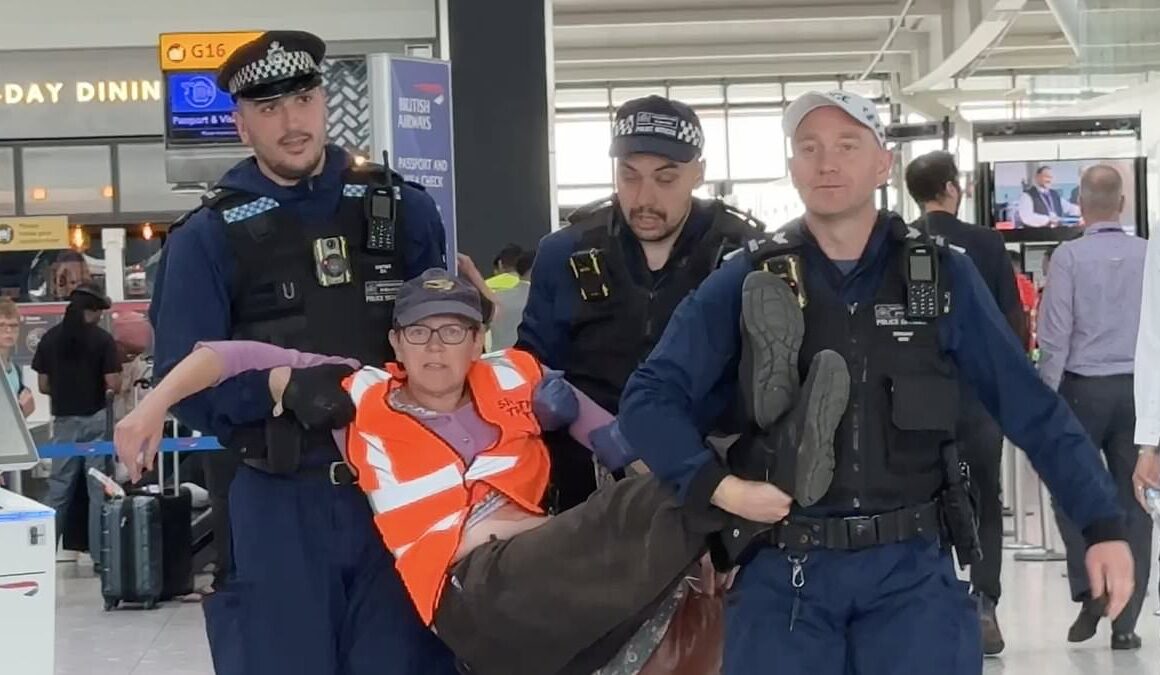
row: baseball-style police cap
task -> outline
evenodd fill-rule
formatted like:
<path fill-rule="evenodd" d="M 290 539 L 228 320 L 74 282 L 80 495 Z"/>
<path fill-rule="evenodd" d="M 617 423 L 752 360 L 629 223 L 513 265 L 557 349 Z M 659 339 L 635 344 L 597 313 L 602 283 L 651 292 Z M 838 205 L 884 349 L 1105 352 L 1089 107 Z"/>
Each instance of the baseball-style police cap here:
<path fill-rule="evenodd" d="M 881 122 L 875 105 L 867 99 L 854 93 L 834 90 L 825 92 L 813 91 L 803 94 L 792 102 L 785 110 L 782 124 L 785 135 L 791 138 L 802 121 L 810 112 L 822 107 L 837 107 L 847 114 L 860 124 L 871 130 L 882 147 L 886 144 L 885 128 Z"/>
<path fill-rule="evenodd" d="M 480 293 L 475 287 L 440 268 L 433 268 L 425 271 L 422 275 L 403 284 L 399 292 L 395 305 L 394 324 L 401 327 L 409 326 L 431 316 L 448 315 L 459 316 L 477 323 L 483 323 L 483 311 Z"/>
<path fill-rule="evenodd" d="M 681 102 L 654 95 L 625 102 L 616 112 L 610 156 L 619 159 L 637 153 L 658 155 L 682 163 L 694 161 L 701 156 L 704 145 L 704 133 L 699 117 L 690 107 Z"/>
<path fill-rule="evenodd" d="M 320 64 L 326 52 L 326 44 L 318 37 L 305 31 L 269 31 L 236 49 L 219 69 L 217 76 L 217 85 L 236 99 L 241 98 L 258 101 L 275 99 L 290 94 L 311 89 L 322 83 Z"/>

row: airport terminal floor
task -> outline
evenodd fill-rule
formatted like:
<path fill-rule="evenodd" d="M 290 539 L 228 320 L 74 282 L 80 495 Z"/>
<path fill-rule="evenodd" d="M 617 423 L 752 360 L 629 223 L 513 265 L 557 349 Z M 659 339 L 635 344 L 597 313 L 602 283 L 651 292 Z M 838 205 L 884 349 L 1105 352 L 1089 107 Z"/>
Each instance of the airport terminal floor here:
<path fill-rule="evenodd" d="M 153 611 L 125 610 L 104 614 L 96 578 L 70 563 L 58 564 L 59 594 L 56 651 L 56 675 L 213 675 L 200 606 L 193 604 L 168 603 Z M 1109 649 L 1110 630 L 1106 621 L 1094 639 L 1079 645 L 1066 644 L 1066 632 L 1076 613 L 1076 606 L 1069 601 L 1063 563 L 1014 562 L 1009 552 L 1003 567 L 1004 597 L 997 611 L 1008 646 L 1001 656 L 985 660 L 985 675 L 1090 675 L 1098 672 L 1119 675 L 1142 675 L 1155 673 L 1160 656 L 1160 618 L 1152 615 L 1160 605 L 1152 588 L 1137 628 L 1145 643 L 1137 652 L 1114 652 Z"/>

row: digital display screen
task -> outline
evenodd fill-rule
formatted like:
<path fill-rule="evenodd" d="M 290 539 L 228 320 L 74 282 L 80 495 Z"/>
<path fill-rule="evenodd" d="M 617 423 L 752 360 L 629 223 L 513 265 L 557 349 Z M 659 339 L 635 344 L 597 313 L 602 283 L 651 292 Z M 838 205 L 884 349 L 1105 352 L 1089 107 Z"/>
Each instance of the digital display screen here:
<path fill-rule="evenodd" d="M 929 282 L 933 281 L 932 260 L 929 255 L 912 255 L 909 257 L 910 273 L 910 277 L 912 281 L 925 282 Z"/>
<path fill-rule="evenodd" d="M 239 139 L 232 117 L 235 106 L 231 96 L 217 87 L 214 72 L 175 72 L 166 74 L 166 134 L 171 143 L 194 144 L 238 143 Z"/>
<path fill-rule="evenodd" d="M 1079 188 L 1082 175 L 1087 168 L 1097 165 L 1107 165 L 1114 168 L 1120 173 L 1123 185 L 1124 207 L 1119 222 L 1129 234 L 1134 234 L 1137 228 L 1136 179 L 1133 159 L 1083 159 L 1079 160 L 1008 161 L 994 163 L 992 213 L 992 221 L 998 230 L 1028 230 L 1076 227 L 1084 226 L 1079 206 Z"/>

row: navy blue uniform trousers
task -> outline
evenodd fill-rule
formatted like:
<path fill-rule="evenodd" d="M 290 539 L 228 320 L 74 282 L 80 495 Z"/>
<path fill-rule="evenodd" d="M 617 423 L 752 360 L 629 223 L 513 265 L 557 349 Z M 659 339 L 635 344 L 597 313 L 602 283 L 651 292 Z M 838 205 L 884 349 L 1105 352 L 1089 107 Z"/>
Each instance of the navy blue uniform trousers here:
<path fill-rule="evenodd" d="M 734 675 L 979 675 L 982 671 L 982 649 L 976 605 L 968 593 L 968 585 L 956 578 L 951 555 L 929 540 L 921 539 L 854 552 L 823 550 L 811 551 L 802 563 L 801 588 L 796 590 L 792 582 L 793 566 L 786 552 L 768 547 L 741 570 L 727 599 L 724 674 Z M 795 617 L 795 598 L 800 592 Z"/>
<path fill-rule="evenodd" d="M 230 517 L 233 541 L 234 573 L 224 588 L 206 598 L 204 608 L 216 675 L 455 675 L 453 655 L 419 619 L 377 531 L 365 495 L 356 487 L 334 486 L 323 476 L 278 477 L 242 466 L 230 489 Z"/>

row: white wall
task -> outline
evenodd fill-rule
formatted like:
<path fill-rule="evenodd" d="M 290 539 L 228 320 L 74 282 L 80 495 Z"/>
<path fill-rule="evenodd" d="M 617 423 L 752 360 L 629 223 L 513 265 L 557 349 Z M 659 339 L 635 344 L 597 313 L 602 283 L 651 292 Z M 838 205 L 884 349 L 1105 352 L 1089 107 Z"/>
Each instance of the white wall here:
<path fill-rule="evenodd" d="M 142 0 L 111 0 L 105 3 L 86 0 L 41 0 L 37 2 L 21 2 L 5 1 L 0 24 L 0 50 L 17 50 L 156 46 L 159 33 L 240 30 L 294 29 L 308 30 L 327 40 L 374 40 L 408 38 L 434 38 L 436 34 L 436 0 L 345 0 L 333 4 L 313 0 L 201 0 L 185 2 Z"/>

